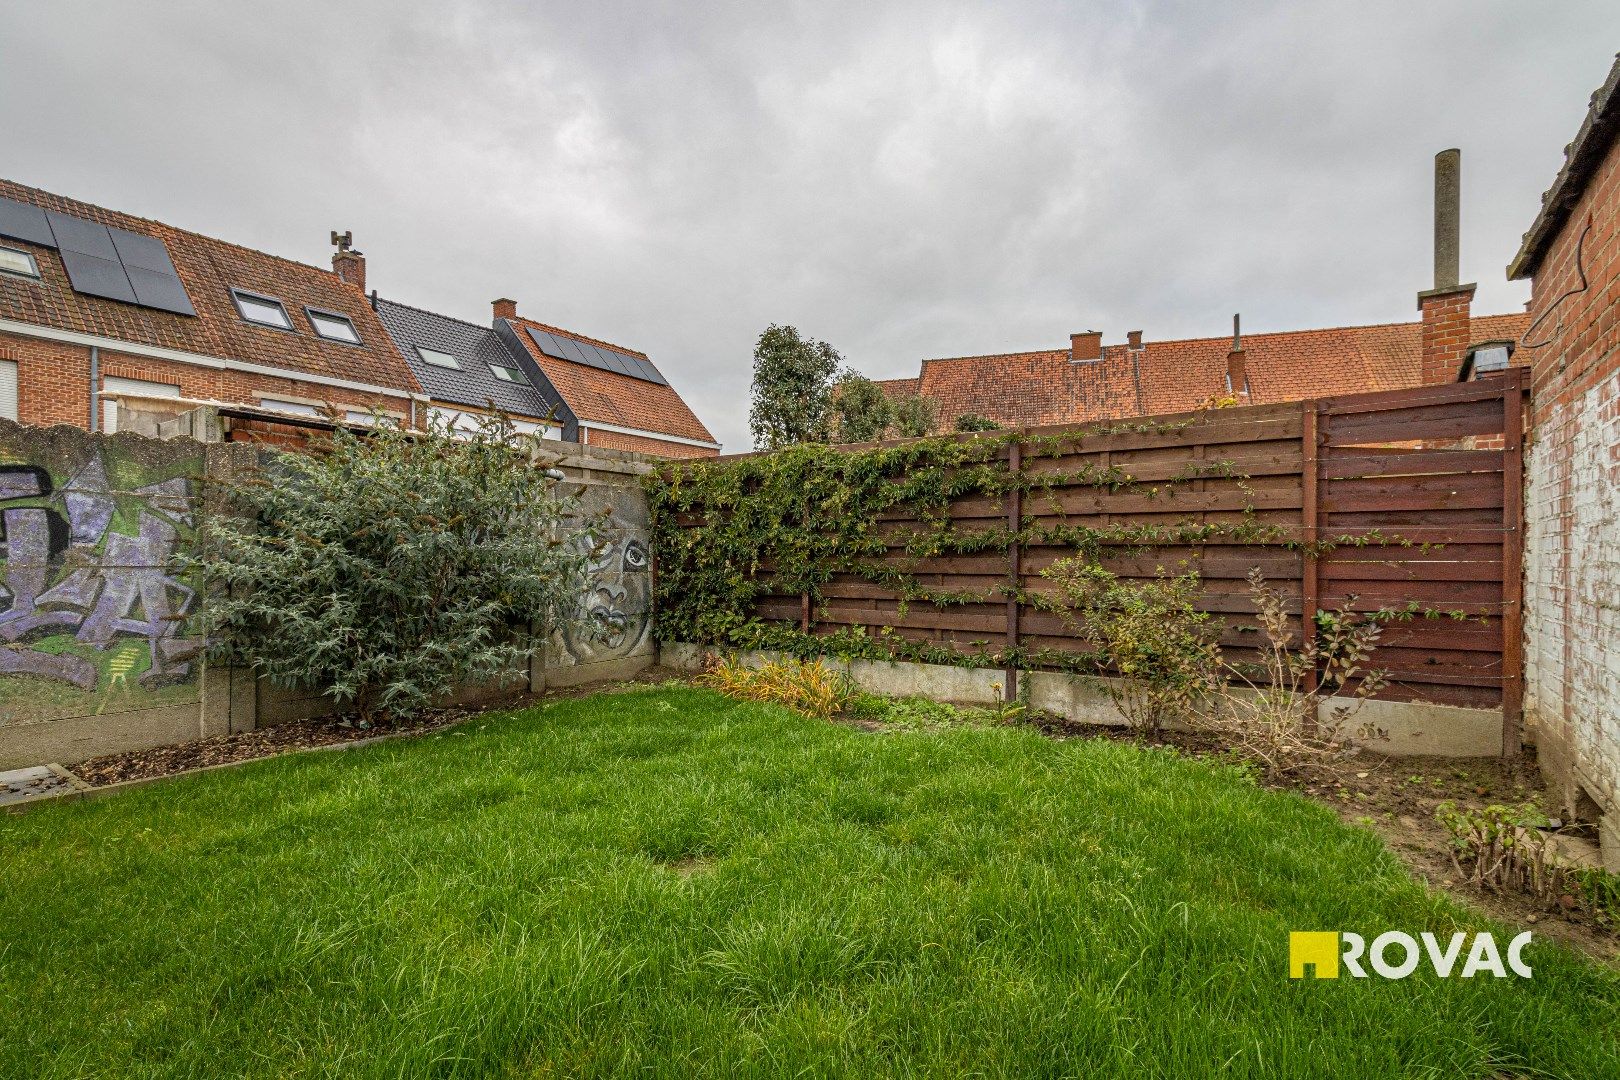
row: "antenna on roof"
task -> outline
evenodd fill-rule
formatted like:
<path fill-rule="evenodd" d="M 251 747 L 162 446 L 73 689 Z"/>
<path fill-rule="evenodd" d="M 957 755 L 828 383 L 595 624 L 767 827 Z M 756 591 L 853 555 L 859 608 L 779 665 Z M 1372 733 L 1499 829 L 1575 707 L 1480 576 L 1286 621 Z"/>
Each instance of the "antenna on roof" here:
<path fill-rule="evenodd" d="M 352 247 L 352 231 L 348 230 L 340 234 L 334 230 L 331 233 L 331 244 L 341 252 L 349 251 Z"/>

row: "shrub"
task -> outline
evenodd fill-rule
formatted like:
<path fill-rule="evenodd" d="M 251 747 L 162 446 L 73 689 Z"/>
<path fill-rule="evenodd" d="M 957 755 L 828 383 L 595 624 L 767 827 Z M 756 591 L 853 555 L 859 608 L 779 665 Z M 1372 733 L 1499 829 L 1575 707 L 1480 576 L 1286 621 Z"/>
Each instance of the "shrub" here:
<path fill-rule="evenodd" d="M 1089 639 L 1120 678 L 1108 684 L 1109 696 L 1134 731 L 1157 735 L 1166 721 L 1189 719 L 1209 702 L 1222 685 L 1220 651 L 1208 627 L 1209 616 L 1195 607 L 1201 579 L 1193 569 L 1171 577 L 1161 569 L 1152 581 L 1123 580 L 1099 564 L 1076 558 L 1058 561 L 1041 574 L 1058 588 L 1058 596 L 1037 598 L 1037 604 L 1057 614 L 1073 631 Z"/>
<path fill-rule="evenodd" d="M 255 668 L 279 685 L 314 689 L 358 711 L 362 719 L 419 711 L 459 685 L 488 681 L 521 665 L 542 637 L 575 613 L 591 545 L 590 528 L 566 520 L 577 506 L 556 493 L 555 482 L 504 418 L 451 438 L 445 432 L 409 433 L 387 424 L 364 436 L 339 427 L 313 454 L 273 453 L 265 467 L 229 485 L 225 495 L 235 514 L 212 516 L 199 527 L 194 548 L 181 560 L 208 584 L 200 618 L 218 659 Z"/>
<path fill-rule="evenodd" d="M 952 428 L 958 432 L 977 432 L 999 430 L 1001 425 L 991 418 L 975 413 L 966 413 L 957 417 Z"/>
<path fill-rule="evenodd" d="M 1365 668 L 1381 632 L 1376 617 L 1363 617 L 1343 608 L 1333 612 L 1319 611 L 1315 616 L 1317 631 L 1312 641 L 1299 645 L 1289 627 L 1288 598 L 1270 585 L 1257 567 L 1247 575 L 1264 642 L 1259 648 L 1260 661 L 1250 669 L 1233 664 L 1220 709 L 1211 710 L 1200 721 L 1232 747 L 1276 770 L 1286 769 L 1319 760 L 1342 750 L 1347 723 L 1364 702 L 1385 685 L 1384 674 Z M 1334 710 L 1330 724 L 1318 729 L 1319 704 L 1349 688 L 1353 701 Z M 1310 676 L 1320 668 L 1313 686 Z"/>
<path fill-rule="evenodd" d="M 704 671 L 695 681 L 731 697 L 748 701 L 775 703 L 821 719 L 826 719 L 845 711 L 857 697 L 857 692 L 848 676 L 817 661 L 784 660 L 767 662 L 757 667 L 750 667 L 737 659 L 710 654 L 704 658 Z"/>

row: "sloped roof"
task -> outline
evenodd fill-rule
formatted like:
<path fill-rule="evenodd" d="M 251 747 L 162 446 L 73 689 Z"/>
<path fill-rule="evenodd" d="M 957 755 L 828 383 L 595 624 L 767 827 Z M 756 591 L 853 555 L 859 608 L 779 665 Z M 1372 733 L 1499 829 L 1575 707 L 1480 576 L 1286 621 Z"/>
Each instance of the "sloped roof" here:
<path fill-rule="evenodd" d="M 548 399 L 545 389 L 534 386 L 527 378 L 521 384 L 498 379 L 491 371 L 492 364 L 521 371 L 523 366 L 493 329 L 378 297 L 377 314 L 426 392 L 436 400 L 484 409 L 495 408 L 522 418 L 541 420 L 552 414 L 555 401 Z M 429 365 L 421 359 L 417 346 L 452 354 L 462 364 L 459 370 Z"/>
<path fill-rule="evenodd" d="M 1506 271 L 1510 280 L 1522 279 L 1533 273 L 1615 141 L 1620 113 L 1620 55 L 1616 56 L 1605 82 L 1591 97 L 1588 111 L 1574 139 L 1565 149 L 1565 160 L 1551 187 L 1542 196 L 1542 206 L 1530 228 L 1524 235 L 1522 245 Z"/>
<path fill-rule="evenodd" d="M 0 179 L 0 197 L 162 240 L 197 315 L 188 316 L 87 295 L 73 290 L 57 249 L 8 238 L 0 242 L 32 252 L 41 273 L 39 282 L 0 274 L 0 318 L 153 346 L 369 384 L 403 392 L 418 392 L 419 385 L 359 288 L 327 270 Z M 281 300 L 294 327 L 291 331 L 248 323 L 239 316 L 229 290 L 234 287 Z M 362 342 L 357 346 L 316 336 L 303 309 L 307 306 L 348 316 Z"/>
<path fill-rule="evenodd" d="M 887 398 L 900 398 L 912 396 L 917 394 L 920 380 L 916 378 L 900 378 L 896 379 L 888 379 L 872 380 L 883 392 Z"/>
<path fill-rule="evenodd" d="M 917 391 L 938 401 L 941 421 L 947 425 L 962 414 L 979 413 L 1007 426 L 1078 423 L 1192 410 L 1225 393 L 1229 337 L 1148 342 L 1134 352 L 1125 345 L 1107 345 L 1099 361 L 1074 363 L 1068 349 L 924 360 Z M 1258 404 L 1365 391 L 1403 388 L 1420 385 L 1421 322 L 1245 335 L 1242 342 L 1252 402 Z M 1528 315 L 1510 314 L 1471 319 L 1471 340 L 1516 340 L 1528 326 Z"/>
<path fill-rule="evenodd" d="M 516 330 L 515 337 L 576 415 L 587 427 L 592 421 L 715 444 L 713 436 L 672 387 L 552 357 L 543 352 L 523 329 L 531 326 L 547 332 L 647 359 L 645 353 L 525 318 L 501 319 Z"/>

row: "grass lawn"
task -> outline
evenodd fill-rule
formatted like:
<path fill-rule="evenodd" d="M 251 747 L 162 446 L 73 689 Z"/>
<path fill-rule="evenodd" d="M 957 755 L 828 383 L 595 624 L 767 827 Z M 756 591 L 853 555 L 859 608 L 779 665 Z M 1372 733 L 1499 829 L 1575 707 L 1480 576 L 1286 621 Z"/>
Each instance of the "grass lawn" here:
<path fill-rule="evenodd" d="M 0 821 L 0 1070 L 12 1076 L 485 1076 L 732 1075 L 1135 1076 L 1620 1076 L 1620 978 L 1552 946 L 1532 946 L 1533 979 L 1439 979 L 1425 968 L 1405 981 L 1287 979 L 1287 932 L 1298 929 L 1449 931 L 1485 924 L 1416 884 L 1370 833 L 1345 827 L 1325 808 L 1249 785 L 1236 772 L 1111 742 L 1055 742 L 1015 728 L 871 735 L 695 690 L 664 688 L 562 701 L 416 740 L 265 762 L 87 803 L 46 806 Z"/>

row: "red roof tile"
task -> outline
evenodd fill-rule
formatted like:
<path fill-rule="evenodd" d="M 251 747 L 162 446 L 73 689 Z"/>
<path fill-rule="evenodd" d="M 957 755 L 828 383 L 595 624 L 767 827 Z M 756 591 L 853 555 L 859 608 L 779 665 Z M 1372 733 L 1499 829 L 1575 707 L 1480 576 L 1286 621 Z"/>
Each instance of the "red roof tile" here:
<path fill-rule="evenodd" d="M 297 262 L 0 179 L 0 196 L 163 240 L 196 313 L 194 318 L 74 292 L 57 250 L 7 238 L 4 243 L 33 252 L 40 271 L 38 283 L 0 274 L 0 318 L 154 346 L 364 383 L 405 392 L 420 392 L 418 384 L 359 288 L 344 281 L 329 270 Z M 242 321 L 230 296 L 232 286 L 281 299 L 295 328 L 291 332 Z M 363 341 L 360 346 L 329 341 L 314 334 L 303 310 L 306 305 L 347 315 Z"/>
<path fill-rule="evenodd" d="M 1099 361 L 1074 363 L 1068 349 L 928 360 L 922 363 L 919 392 L 936 400 L 945 427 L 962 414 L 977 413 L 1009 426 L 1077 423 L 1192 410 L 1225 393 L 1230 337 L 1149 342 L 1136 352 L 1123 345 L 1106 346 Z M 1420 384 L 1421 322 L 1245 335 L 1243 347 L 1252 403 L 1259 404 L 1354 392 L 1412 387 Z M 1528 315 L 1510 314 L 1473 318 L 1472 340 L 1516 340 L 1528 326 Z"/>
<path fill-rule="evenodd" d="M 717 441 L 672 387 L 552 357 L 541 351 L 527 334 L 519 333 L 518 337 L 536 363 L 577 416 L 588 427 L 591 421 L 708 442 Z M 519 316 L 507 321 L 518 327 L 528 326 L 646 359 L 647 354 Z"/>

